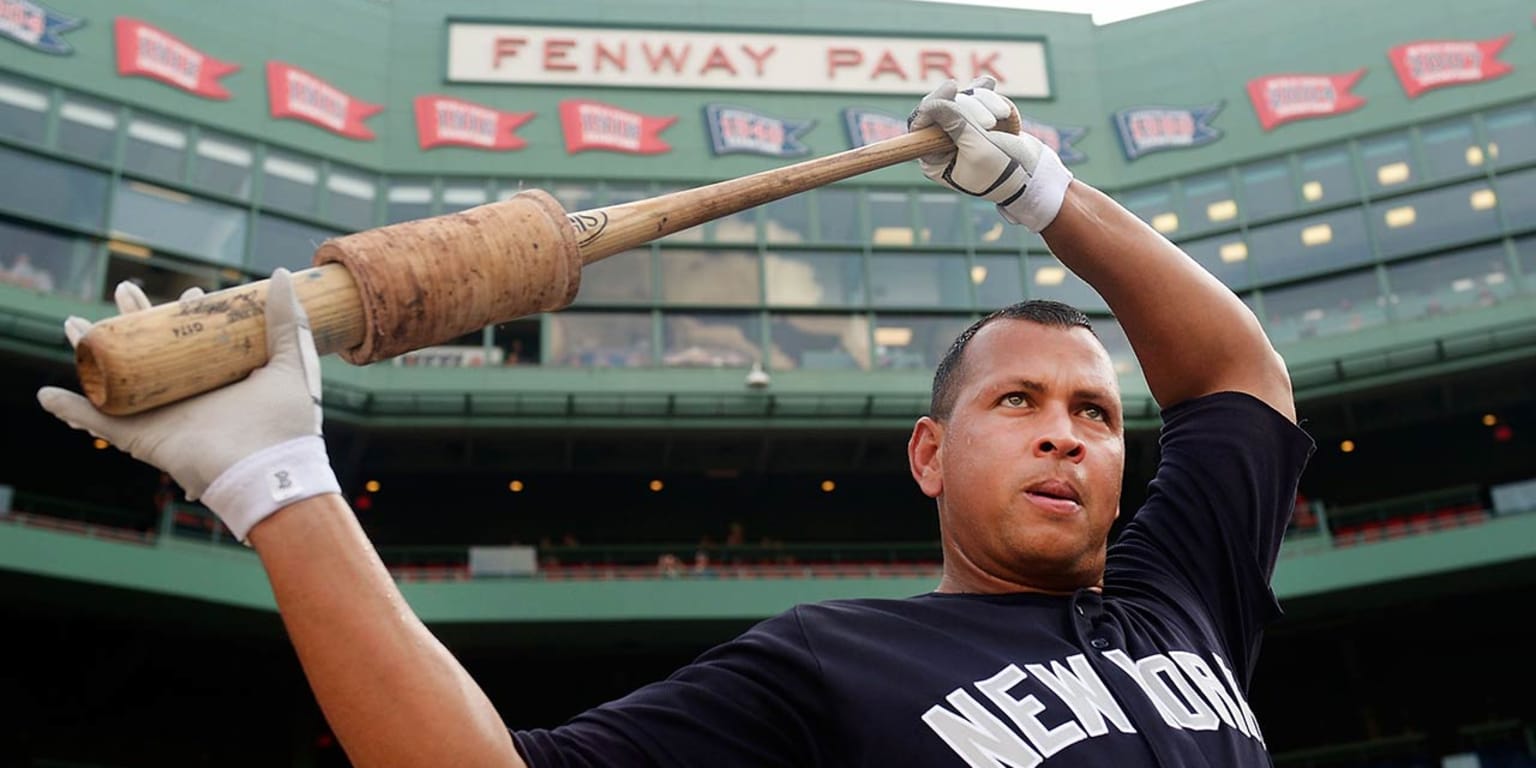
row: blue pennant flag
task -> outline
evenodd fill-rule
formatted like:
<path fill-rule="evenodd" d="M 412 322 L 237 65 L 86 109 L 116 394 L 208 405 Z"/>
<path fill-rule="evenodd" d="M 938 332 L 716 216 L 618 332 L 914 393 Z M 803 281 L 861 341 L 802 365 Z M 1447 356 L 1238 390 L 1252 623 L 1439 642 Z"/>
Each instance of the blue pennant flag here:
<path fill-rule="evenodd" d="M 850 148 L 856 148 L 905 134 L 907 130 L 906 118 L 896 116 L 873 110 L 858 108 L 846 108 L 842 110 L 844 124 Z"/>
<path fill-rule="evenodd" d="M 1026 119 L 1021 119 L 1021 132 L 1035 136 L 1043 143 L 1055 150 L 1063 163 L 1067 165 L 1083 162 L 1087 159 L 1085 153 L 1075 147 L 1073 143 L 1082 139 L 1088 131 L 1087 127 L 1077 126 L 1055 126 Z"/>
<path fill-rule="evenodd" d="M 815 124 L 813 120 L 794 121 L 771 117 L 742 107 L 712 104 L 705 107 L 705 114 L 714 154 L 719 155 L 742 153 L 781 157 L 796 157 L 808 154 L 811 149 L 800 141 L 800 137 Z"/>
<path fill-rule="evenodd" d="M 58 55 L 70 55 L 74 50 L 70 43 L 62 38 L 63 33 L 76 29 L 84 24 L 84 19 L 67 16 L 30 0 L 0 0 L 0 34 L 41 52 Z"/>
<path fill-rule="evenodd" d="M 1159 106 L 1148 106 L 1129 108 L 1114 113 L 1112 121 L 1116 128 L 1126 159 L 1130 161 L 1153 152 L 1196 147 L 1214 142 L 1223 135 L 1222 131 L 1207 124 L 1224 107 L 1224 100 L 1209 105 L 1190 108 Z"/>

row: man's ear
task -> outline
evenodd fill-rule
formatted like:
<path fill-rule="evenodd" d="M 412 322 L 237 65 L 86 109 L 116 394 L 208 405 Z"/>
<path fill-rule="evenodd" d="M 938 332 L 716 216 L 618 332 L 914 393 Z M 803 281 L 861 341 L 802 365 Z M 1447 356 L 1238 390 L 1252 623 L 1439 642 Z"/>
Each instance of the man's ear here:
<path fill-rule="evenodd" d="M 943 425 L 928 416 L 923 416 L 915 424 L 908 446 L 909 467 L 913 477 L 924 494 L 931 498 L 937 498 L 942 492 L 943 487 L 942 474 L 941 447 L 943 435 Z"/>

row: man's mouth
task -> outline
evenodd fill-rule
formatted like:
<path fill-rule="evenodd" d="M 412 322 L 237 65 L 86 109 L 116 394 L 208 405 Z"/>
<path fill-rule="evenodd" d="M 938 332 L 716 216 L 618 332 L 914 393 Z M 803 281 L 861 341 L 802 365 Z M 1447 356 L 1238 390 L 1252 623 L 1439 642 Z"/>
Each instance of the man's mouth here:
<path fill-rule="evenodd" d="M 1075 489 L 1068 483 L 1058 480 L 1048 480 L 1031 486 L 1025 490 L 1025 494 L 1037 505 L 1050 510 L 1066 513 L 1074 511 L 1081 505 L 1081 498 Z"/>

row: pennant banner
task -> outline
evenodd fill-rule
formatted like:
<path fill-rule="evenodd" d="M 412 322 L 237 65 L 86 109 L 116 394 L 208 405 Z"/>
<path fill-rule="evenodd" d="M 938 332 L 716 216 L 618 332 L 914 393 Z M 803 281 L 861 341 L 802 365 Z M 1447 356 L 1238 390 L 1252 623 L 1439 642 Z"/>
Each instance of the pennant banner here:
<path fill-rule="evenodd" d="M 84 19 L 68 16 L 29 0 L 0 0 L 0 34 L 22 44 L 41 52 L 58 55 L 68 55 L 73 53 L 73 46 L 61 36 L 83 25 Z"/>
<path fill-rule="evenodd" d="M 217 79 L 240 69 L 238 65 L 213 58 L 160 29 L 141 21 L 120 16 L 115 23 L 118 74 L 122 76 L 141 76 L 155 79 L 202 97 L 226 101 L 231 95 Z"/>
<path fill-rule="evenodd" d="M 1070 126 L 1057 126 L 1021 119 L 1021 132 L 1032 135 L 1051 148 L 1057 153 L 1063 163 L 1068 165 L 1081 162 L 1087 159 L 1085 154 L 1073 146 L 1073 142 L 1079 141 L 1087 132 L 1087 127 Z"/>
<path fill-rule="evenodd" d="M 1261 77 L 1250 80 L 1247 85 L 1247 91 L 1263 130 L 1268 131 L 1279 125 L 1296 120 L 1332 116 L 1357 109 L 1365 104 L 1365 99 L 1348 92 L 1367 71 L 1363 68 L 1353 72 L 1340 74 L 1286 74 Z"/>
<path fill-rule="evenodd" d="M 1507 34 L 1501 37 L 1480 41 L 1421 41 L 1404 44 L 1389 49 L 1389 58 L 1408 98 L 1415 98 L 1425 91 L 1441 87 L 1485 81 L 1501 77 L 1513 71 L 1512 66 L 1495 58 L 1514 36 Z"/>
<path fill-rule="evenodd" d="M 797 121 L 777 118 L 739 107 L 712 104 L 705 107 L 705 116 L 714 155 L 755 154 L 776 157 L 796 157 L 808 154 L 811 149 L 799 141 L 800 136 L 816 124 L 811 120 Z"/>
<path fill-rule="evenodd" d="M 384 107 L 357 99 L 303 70 L 277 61 L 268 61 L 267 68 L 270 113 L 273 118 L 288 118 L 306 121 L 348 138 L 373 141 L 375 134 L 363 123 L 366 119 L 382 111 Z"/>
<path fill-rule="evenodd" d="M 844 108 L 842 112 L 844 126 L 850 148 L 856 148 L 905 134 L 907 130 L 906 117 L 900 117 L 877 111 L 859 108 Z"/>
<path fill-rule="evenodd" d="M 421 95 L 414 100 L 419 146 L 423 149 L 448 145 L 500 151 L 523 149 L 527 144 L 522 138 L 514 135 L 514 131 L 535 116 L 534 112 L 520 113 L 505 112 L 470 102 L 439 95 Z"/>
<path fill-rule="evenodd" d="M 660 138 L 659 134 L 678 120 L 675 116 L 664 117 L 650 116 L 602 103 L 588 100 L 567 100 L 560 103 L 560 113 L 567 153 L 572 154 L 589 150 L 602 150 L 634 154 L 656 154 L 669 152 L 672 147 Z"/>
<path fill-rule="evenodd" d="M 1156 106 L 1133 107 L 1115 112 L 1112 117 L 1126 160 L 1132 161 L 1151 152 L 1198 147 L 1215 141 L 1223 135 L 1222 131 L 1207 124 L 1223 107 L 1225 102 L 1219 101 L 1209 105 L 1191 108 Z"/>

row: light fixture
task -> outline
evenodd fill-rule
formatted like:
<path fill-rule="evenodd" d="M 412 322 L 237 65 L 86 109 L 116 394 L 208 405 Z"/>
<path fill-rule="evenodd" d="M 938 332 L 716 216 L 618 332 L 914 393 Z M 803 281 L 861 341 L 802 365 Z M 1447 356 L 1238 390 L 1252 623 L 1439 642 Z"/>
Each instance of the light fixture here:
<path fill-rule="evenodd" d="M 1465 153 L 1465 157 L 1467 165 L 1475 167 L 1483 164 L 1485 160 L 1485 154 L 1482 148 L 1476 145 L 1472 145 L 1467 148 Z"/>
<path fill-rule="evenodd" d="M 1488 210 L 1494 208 L 1497 204 L 1497 196 L 1491 189 L 1483 188 L 1472 192 L 1469 202 L 1472 210 Z"/>
<path fill-rule="evenodd" d="M 985 281 L 988 273 L 987 267 L 983 265 L 973 265 L 970 270 L 970 278 L 973 284 L 980 285 Z"/>
<path fill-rule="evenodd" d="M 1330 225 L 1326 223 L 1308 226 L 1301 231 L 1301 240 L 1303 244 L 1309 247 L 1325 244 L 1331 242 L 1333 235 L 1332 230 Z"/>
<path fill-rule="evenodd" d="M 820 483 L 820 487 L 823 492 L 827 492 L 829 493 L 835 490 L 836 486 L 835 482 L 829 479 L 828 480 L 824 480 Z"/>
<path fill-rule="evenodd" d="M 100 450 L 104 450 L 110 446 L 110 444 L 107 440 L 97 437 L 99 438 L 94 438 L 92 444 L 95 449 Z"/>
<path fill-rule="evenodd" d="M 1177 214 L 1169 212 L 1158 214 L 1153 216 L 1150 222 L 1154 229 L 1165 234 L 1173 232 L 1177 230 L 1179 226 L 1179 220 Z"/>
<path fill-rule="evenodd" d="M 1481 421 L 1484 426 L 1494 426 L 1498 423 L 1498 419 L 1496 415 L 1492 413 L 1483 414 Z"/>
<path fill-rule="evenodd" d="M 514 493 L 522 492 L 525 487 L 524 483 L 520 480 L 513 480 L 508 483 L 509 490 Z"/>
<path fill-rule="evenodd" d="M 660 492 L 664 487 L 663 482 L 659 479 L 652 479 L 648 485 L 649 489 L 654 492 Z"/>
<path fill-rule="evenodd" d="M 874 339 L 876 345 L 884 347 L 900 347 L 910 345 L 913 335 L 913 331 L 910 327 L 890 326 L 884 326 L 875 328 Z"/>
<path fill-rule="evenodd" d="M 751 389 L 765 389 L 771 384 L 771 377 L 763 368 L 760 361 L 754 361 L 751 370 L 746 374 L 745 381 L 745 385 Z"/>
<path fill-rule="evenodd" d="M 1050 266 L 1037 268 L 1034 277 L 1034 284 L 1044 286 L 1052 286 L 1059 285 L 1065 280 L 1066 274 L 1066 269 L 1062 267 Z"/>
<path fill-rule="evenodd" d="M 1378 182 L 1381 186 L 1389 186 L 1409 181 L 1411 170 L 1406 162 L 1399 161 L 1378 167 L 1376 175 Z"/>
<path fill-rule="evenodd" d="M 370 480 L 365 483 L 365 490 L 370 493 L 375 493 L 379 491 L 381 486 L 377 480 Z"/>
<path fill-rule="evenodd" d="M 1302 185 L 1302 194 L 1304 199 L 1308 202 L 1315 202 L 1322 199 L 1324 191 L 1321 183 L 1317 181 L 1308 181 Z"/>
<path fill-rule="evenodd" d="M 1234 200 L 1228 199 L 1209 204 L 1207 207 L 1207 215 L 1209 220 L 1215 222 L 1231 220 L 1236 217 L 1238 210 L 1237 205 Z"/>
<path fill-rule="evenodd" d="M 1340 450 L 1345 453 L 1351 453 L 1355 450 L 1356 446 L 1353 440 L 1345 439 L 1340 443 Z"/>
<path fill-rule="evenodd" d="M 1240 241 L 1236 241 L 1221 245 L 1219 251 L 1219 257 L 1223 263 L 1235 263 L 1243 261 L 1248 257 L 1248 250 L 1246 244 Z"/>
<path fill-rule="evenodd" d="M 1386 211 L 1383 219 L 1389 228 L 1400 228 L 1413 225 L 1416 221 L 1416 210 L 1412 205 L 1394 207 Z"/>

